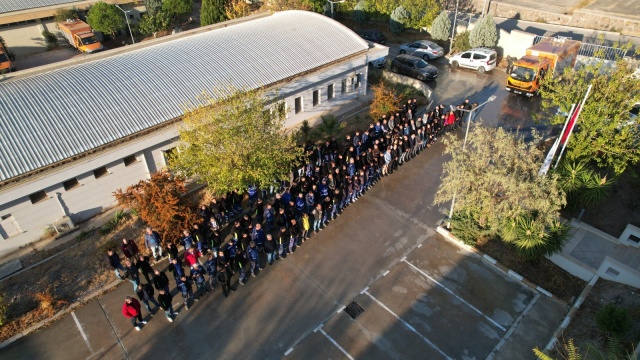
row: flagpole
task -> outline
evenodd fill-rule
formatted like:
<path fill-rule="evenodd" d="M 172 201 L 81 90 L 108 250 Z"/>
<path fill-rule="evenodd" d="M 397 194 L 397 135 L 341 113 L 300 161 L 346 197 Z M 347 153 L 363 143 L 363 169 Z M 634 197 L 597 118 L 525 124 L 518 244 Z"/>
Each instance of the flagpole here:
<path fill-rule="evenodd" d="M 561 152 L 554 166 L 554 170 L 557 167 L 566 147 L 567 143 L 568 143 L 573 130 L 575 127 L 578 120 L 580 114 L 589 95 L 593 85 L 589 85 L 587 91 L 583 100 L 577 110 L 577 114 L 576 114 L 574 122 L 570 129 L 565 142 L 562 147 Z"/>
<path fill-rule="evenodd" d="M 565 132 L 567 126 L 574 112 L 576 104 L 572 104 L 571 108 L 569 112 L 566 120 L 563 126 L 563 128 L 560 134 L 550 149 L 547 155 L 539 172 L 539 176 L 546 175 L 552 162 L 558 147 Z"/>

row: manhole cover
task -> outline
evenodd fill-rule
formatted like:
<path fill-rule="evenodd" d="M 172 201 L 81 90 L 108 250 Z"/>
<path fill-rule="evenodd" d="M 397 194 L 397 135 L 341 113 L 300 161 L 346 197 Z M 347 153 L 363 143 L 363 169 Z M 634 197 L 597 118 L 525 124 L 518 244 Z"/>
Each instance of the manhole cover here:
<path fill-rule="evenodd" d="M 364 312 L 364 308 L 354 301 L 353 301 L 345 307 L 344 312 L 345 312 L 353 319 L 357 318 L 358 316 Z"/>

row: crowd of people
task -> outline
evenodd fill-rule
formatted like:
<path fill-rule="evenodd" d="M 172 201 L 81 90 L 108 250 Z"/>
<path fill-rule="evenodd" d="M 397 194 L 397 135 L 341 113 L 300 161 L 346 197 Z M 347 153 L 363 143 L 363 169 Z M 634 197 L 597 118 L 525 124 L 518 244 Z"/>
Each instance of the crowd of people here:
<path fill-rule="evenodd" d="M 151 228 L 145 228 L 144 245 L 157 265 L 162 257 L 169 257 L 168 270 L 173 278 L 177 292 L 181 295 L 185 309 L 220 285 L 225 298 L 238 287 L 230 284 L 237 273 L 238 285 L 244 285 L 250 276 L 255 277 L 262 269 L 262 265 L 270 265 L 295 253 L 315 233 L 321 230 L 350 204 L 356 201 L 373 185 L 430 146 L 447 132 L 457 129 L 477 104 L 466 101 L 448 111 L 444 105 L 439 105 L 419 116 L 417 100 L 409 100 L 398 111 L 383 117 L 363 131 L 346 135 L 343 141 L 327 140 L 322 144 L 305 143 L 306 155 L 289 179 L 269 188 L 250 186 L 245 193 L 233 192 L 199 207 L 200 222 L 183 231 L 183 236 L 175 243 L 163 237 Z M 130 319 L 135 329 L 140 330 L 140 325 L 146 324 L 141 315 L 141 301 L 151 316 L 161 307 L 170 323 L 177 313 L 173 308 L 169 277 L 164 270 L 152 267 L 151 258 L 143 254 L 134 241 L 122 239 L 121 250 L 124 260 L 112 248 L 107 251 L 107 260 L 117 277 L 131 282 L 136 297 L 127 296 L 122 307 L 122 314 Z M 178 245 L 185 249 L 181 257 Z M 141 276 L 147 281 L 142 283 Z"/>

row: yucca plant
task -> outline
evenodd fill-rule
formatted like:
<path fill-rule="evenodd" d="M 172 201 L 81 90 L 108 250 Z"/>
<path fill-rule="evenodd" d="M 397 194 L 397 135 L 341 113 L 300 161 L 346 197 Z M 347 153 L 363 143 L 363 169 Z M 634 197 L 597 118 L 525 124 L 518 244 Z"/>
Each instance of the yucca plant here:
<path fill-rule="evenodd" d="M 587 206 L 593 206 L 598 204 L 607 198 L 616 179 L 608 179 L 607 175 L 602 176 L 594 171 L 587 174 L 584 174 L 582 179 L 583 185 L 579 192 L 579 198 L 581 203 Z"/>
<path fill-rule="evenodd" d="M 317 130 L 323 135 L 325 139 L 329 139 L 333 138 L 338 135 L 341 130 L 346 126 L 343 122 L 340 122 L 336 116 L 332 115 L 321 116 L 321 122 Z"/>
<path fill-rule="evenodd" d="M 569 226 L 562 222 L 557 220 L 546 226 L 534 217 L 530 215 L 522 215 L 515 219 L 504 223 L 500 230 L 500 234 L 503 240 L 514 245 L 519 255 L 526 260 L 534 260 L 543 256 L 552 254 L 561 250 L 568 238 Z"/>
<path fill-rule="evenodd" d="M 564 357 L 565 360 L 581 360 L 582 358 L 579 352 L 579 350 L 574 344 L 573 339 L 569 339 L 569 341 L 564 345 L 564 349 L 566 353 Z M 539 360 L 555 360 L 544 353 L 536 347 L 533 350 L 534 353 Z"/>

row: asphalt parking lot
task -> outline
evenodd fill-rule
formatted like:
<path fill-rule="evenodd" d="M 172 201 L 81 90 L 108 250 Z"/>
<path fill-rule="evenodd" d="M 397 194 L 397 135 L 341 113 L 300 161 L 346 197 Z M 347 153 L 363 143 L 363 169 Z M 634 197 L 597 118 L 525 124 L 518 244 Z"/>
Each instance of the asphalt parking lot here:
<path fill-rule="evenodd" d="M 557 322 L 566 312 L 566 306 L 532 290 L 492 268 L 476 255 L 451 244 L 439 235 L 434 235 L 390 268 L 375 282 L 351 300 L 359 305 L 361 312 L 354 318 L 347 313 L 351 309 L 341 308 L 289 351 L 288 359 L 322 358 L 329 359 L 511 359 L 532 357 L 531 349 L 540 345 L 540 340 L 555 329 Z M 354 306 L 351 301 L 343 305 Z M 325 349 L 319 356 L 319 348 Z"/>

